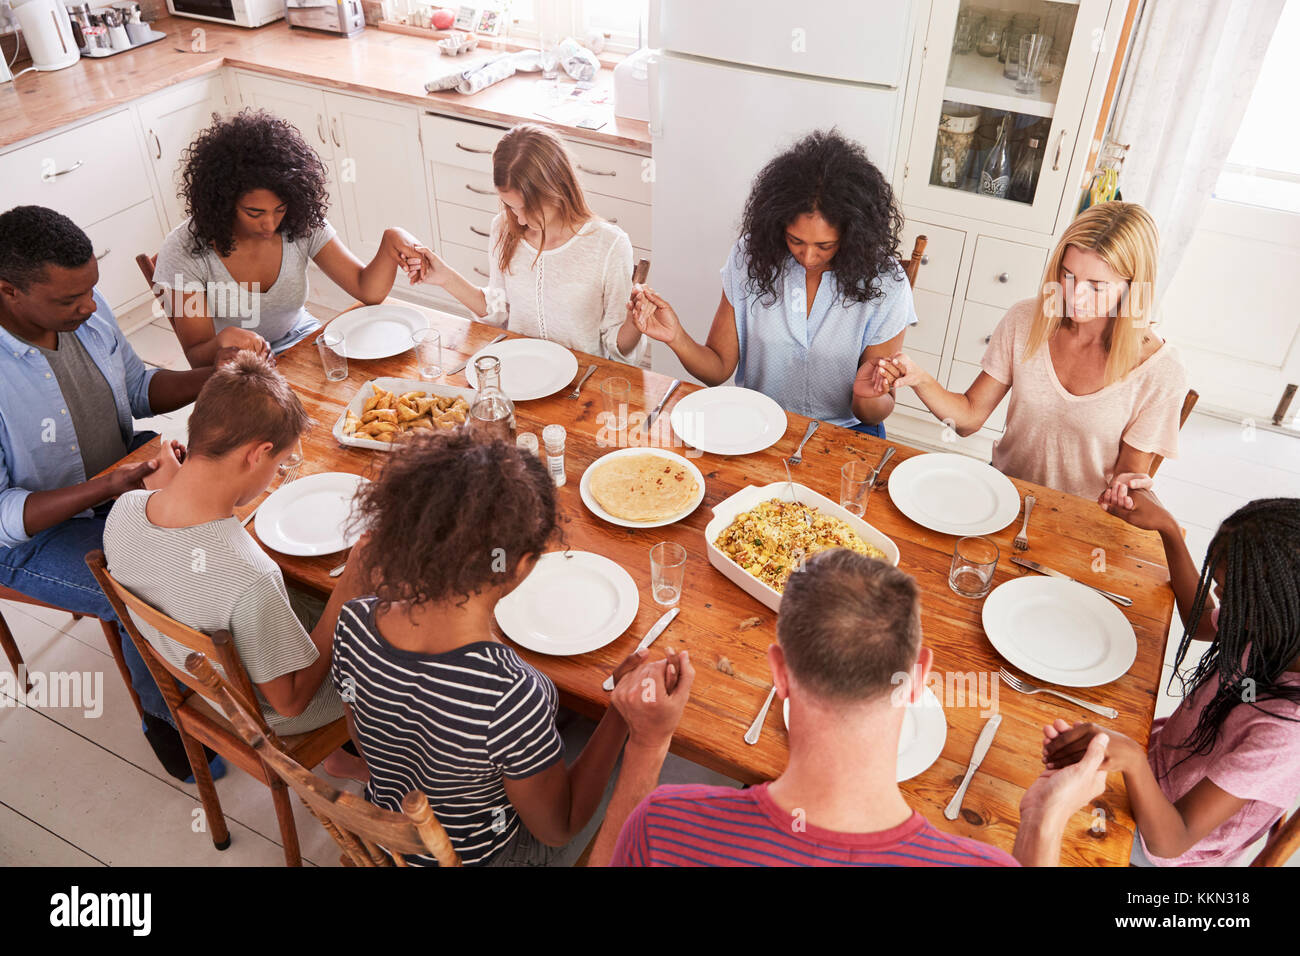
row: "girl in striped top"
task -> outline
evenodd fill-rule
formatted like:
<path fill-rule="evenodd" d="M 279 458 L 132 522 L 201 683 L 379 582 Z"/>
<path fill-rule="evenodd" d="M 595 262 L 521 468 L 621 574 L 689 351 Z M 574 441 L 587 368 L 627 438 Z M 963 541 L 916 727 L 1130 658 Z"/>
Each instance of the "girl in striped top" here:
<path fill-rule="evenodd" d="M 557 695 L 554 684 L 498 639 L 491 628 L 494 605 L 524 579 L 551 539 L 556 527 L 554 484 L 537 458 L 502 442 L 479 442 L 464 434 L 439 433 L 408 443 L 361 494 L 357 518 L 368 527 L 361 564 L 372 595 L 345 604 L 335 633 L 332 678 L 344 702 L 350 730 L 370 769 L 367 800 L 396 812 L 406 792 L 423 791 L 465 865 L 543 865 L 583 828 L 596 810 L 628 731 L 616 709 L 609 709 L 579 757 L 567 768 L 556 723 Z M 430 856 L 410 859 L 416 865 L 436 865 Z"/>

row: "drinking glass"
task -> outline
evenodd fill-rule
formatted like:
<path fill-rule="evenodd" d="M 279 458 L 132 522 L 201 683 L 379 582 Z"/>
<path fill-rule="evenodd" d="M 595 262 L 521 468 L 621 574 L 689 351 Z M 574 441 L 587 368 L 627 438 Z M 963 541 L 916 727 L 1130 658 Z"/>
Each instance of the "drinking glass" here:
<path fill-rule="evenodd" d="M 969 54 L 974 49 L 979 29 L 983 21 L 983 15 L 972 8 L 962 8 L 959 12 L 955 30 L 953 52 L 960 55 Z"/>
<path fill-rule="evenodd" d="M 441 353 L 441 345 L 440 332 L 426 328 L 414 331 L 411 336 L 420 379 L 430 381 L 435 380 L 441 377 L 443 373 Z"/>
<path fill-rule="evenodd" d="M 612 428 L 618 431 L 623 431 L 627 427 L 628 409 L 630 398 L 630 382 L 624 377 L 612 377 L 602 382 L 600 387 L 603 401 L 604 412 L 608 414 Z"/>
<path fill-rule="evenodd" d="M 851 513 L 861 518 L 865 513 L 871 489 L 871 477 L 873 469 L 869 463 L 859 460 L 852 460 L 842 465 L 841 476 L 840 505 Z"/>
<path fill-rule="evenodd" d="M 998 56 L 1002 45 L 1003 33 L 1008 25 L 1008 18 L 995 12 L 986 16 L 977 33 L 976 49 L 979 55 L 986 57 L 993 57 Z"/>
<path fill-rule="evenodd" d="M 343 333 L 337 331 L 327 330 L 315 339 L 327 381 L 342 381 L 348 377 L 348 368 L 345 349 L 346 345 Z"/>
<path fill-rule="evenodd" d="M 296 440 L 289 454 L 281 461 L 277 468 L 278 473 L 282 478 L 291 471 L 300 467 L 303 461 L 303 451 L 301 440 Z"/>
<path fill-rule="evenodd" d="M 652 596 L 657 603 L 664 606 L 672 606 L 679 602 L 683 586 L 686 551 L 684 547 L 672 542 L 658 542 L 650 550 Z"/>
<path fill-rule="evenodd" d="M 1040 88 L 1040 72 L 1052 47 L 1052 38 L 1042 34 L 1033 33 L 1021 36 L 1017 69 L 1018 77 L 1015 88 L 1018 93 L 1036 95 Z"/>
<path fill-rule="evenodd" d="M 960 538 L 955 545 L 949 577 L 950 589 L 960 596 L 971 598 L 982 598 L 990 591 L 1000 552 L 996 543 L 987 538 L 972 536 Z"/>

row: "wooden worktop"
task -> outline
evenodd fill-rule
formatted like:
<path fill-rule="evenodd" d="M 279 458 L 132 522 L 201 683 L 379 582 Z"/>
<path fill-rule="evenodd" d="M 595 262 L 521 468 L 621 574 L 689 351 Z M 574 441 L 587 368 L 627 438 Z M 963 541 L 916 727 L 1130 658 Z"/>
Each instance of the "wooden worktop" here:
<path fill-rule="evenodd" d="M 428 94 L 423 83 L 446 66 L 431 40 L 372 29 L 351 40 L 292 28 L 282 21 L 252 30 L 169 16 L 152 25 L 168 38 L 109 58 L 83 59 L 72 67 L 48 73 L 29 73 L 0 88 L 0 147 L 31 138 L 113 107 L 228 66 L 315 84 L 343 92 L 383 97 L 445 114 L 509 125 L 524 120 L 547 124 L 574 138 L 649 153 L 650 137 L 647 123 L 613 116 L 613 72 L 601 70 L 596 89 L 607 94 L 605 103 L 591 107 L 607 124 L 594 132 L 537 116 L 536 74 L 518 74 L 469 97 L 453 92 Z"/>

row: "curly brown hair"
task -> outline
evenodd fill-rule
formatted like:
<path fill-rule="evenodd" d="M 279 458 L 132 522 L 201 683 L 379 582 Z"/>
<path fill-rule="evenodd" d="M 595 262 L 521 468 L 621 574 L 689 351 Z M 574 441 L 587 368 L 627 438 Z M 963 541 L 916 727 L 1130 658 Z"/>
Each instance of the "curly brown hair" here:
<path fill-rule="evenodd" d="M 303 238 L 324 224 L 328 206 L 327 171 L 317 152 L 307 143 L 291 123 L 270 113 L 250 108 L 224 120 L 214 112 L 212 125 L 200 132 L 186 150 L 180 173 L 180 192 L 191 218 L 189 230 L 194 255 L 202 254 L 210 245 L 222 258 L 231 255 L 235 245 L 233 232 L 237 199 L 254 189 L 267 189 L 288 206 L 278 230 L 288 242 Z"/>
<path fill-rule="evenodd" d="M 391 456 L 376 478 L 359 492 L 354 520 L 367 530 L 365 584 L 385 606 L 398 602 L 441 603 L 458 597 L 461 602 L 489 587 L 514 578 L 524 561 L 543 552 L 557 527 L 555 484 L 537 457 L 503 441 L 481 441 L 462 430 L 416 435 Z"/>

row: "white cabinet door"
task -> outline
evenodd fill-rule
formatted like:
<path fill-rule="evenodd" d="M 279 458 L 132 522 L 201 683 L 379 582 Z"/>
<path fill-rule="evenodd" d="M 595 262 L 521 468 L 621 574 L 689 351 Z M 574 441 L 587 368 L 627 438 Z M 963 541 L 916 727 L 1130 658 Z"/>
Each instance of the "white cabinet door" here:
<path fill-rule="evenodd" d="M 405 229 L 423 242 L 430 243 L 432 235 L 420 139 L 419 112 L 414 108 L 332 93 L 325 93 L 328 131 L 333 146 L 338 184 L 338 203 L 342 208 L 350 249 L 361 261 L 369 261 L 378 252 L 385 228 L 396 226 Z"/>
<path fill-rule="evenodd" d="M 99 279 L 95 287 L 116 312 L 149 298 L 149 288 L 135 261 L 135 256 L 143 252 L 156 253 L 164 237 L 153 200 L 148 199 L 118 213 L 86 227 L 85 232 L 90 239 L 99 267 Z"/>
<path fill-rule="evenodd" d="M 215 76 L 202 79 L 140 102 L 137 108 L 145 138 L 148 155 L 168 229 L 174 229 L 187 217 L 184 204 L 179 195 L 180 169 L 183 153 L 199 132 L 211 124 L 214 112 L 220 112 L 224 102 L 221 79 Z"/>

